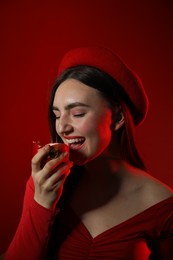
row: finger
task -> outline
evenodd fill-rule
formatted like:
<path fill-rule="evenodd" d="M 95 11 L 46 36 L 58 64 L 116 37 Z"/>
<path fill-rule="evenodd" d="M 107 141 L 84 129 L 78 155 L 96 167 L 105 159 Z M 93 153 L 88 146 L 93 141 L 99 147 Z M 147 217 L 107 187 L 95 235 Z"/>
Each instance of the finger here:
<path fill-rule="evenodd" d="M 49 160 L 45 165 L 41 171 L 39 170 L 41 169 L 36 169 L 38 170 L 37 175 L 37 183 L 40 185 L 42 185 L 45 181 L 46 180 L 52 175 L 60 169 L 64 164 L 67 161 L 68 164 L 67 158 L 68 160 L 68 155 L 66 151 L 65 153 L 61 154 L 58 158 Z M 35 173 L 33 169 L 32 175 L 34 178 Z M 71 161 L 71 163 L 70 166 L 72 163 Z"/>
<path fill-rule="evenodd" d="M 51 175 L 49 175 L 49 177 L 47 181 L 46 186 L 49 186 L 49 189 L 52 190 L 54 189 L 54 185 L 55 186 L 63 180 L 65 181 L 65 180 L 69 174 L 70 172 L 70 170 L 73 165 L 73 163 L 72 162 L 68 162 L 55 172 Z"/>
<path fill-rule="evenodd" d="M 35 172 L 39 171 L 41 167 L 41 163 L 43 159 L 44 159 L 46 155 L 48 155 L 50 147 L 49 145 L 45 145 L 44 147 L 40 148 L 35 156 L 33 157 L 31 162 L 32 170 Z"/>
<path fill-rule="evenodd" d="M 69 157 L 67 152 L 65 152 L 63 153 L 56 158 L 54 159 L 49 160 L 44 166 L 43 168 L 45 172 L 52 172 L 54 169 L 54 172 L 56 168 L 57 170 L 59 165 L 60 167 L 62 163 L 68 162 L 68 159 Z"/>

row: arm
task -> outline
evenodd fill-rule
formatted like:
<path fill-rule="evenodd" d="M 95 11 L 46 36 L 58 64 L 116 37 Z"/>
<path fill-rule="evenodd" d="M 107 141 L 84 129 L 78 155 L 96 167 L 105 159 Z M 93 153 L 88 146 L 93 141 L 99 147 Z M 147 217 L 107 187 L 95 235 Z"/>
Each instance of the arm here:
<path fill-rule="evenodd" d="M 60 156 L 59 158 L 49 161 L 42 169 L 40 166 L 42 160 L 46 154 L 48 150 L 42 148 L 34 157 L 32 161 L 32 176 L 27 183 L 22 214 L 21 219 L 14 237 L 5 255 L 5 260 L 24 259 L 32 260 L 39 260 L 44 258 L 46 248 L 50 229 L 55 211 L 55 205 L 59 199 L 62 192 L 62 187 L 65 180 L 67 176 L 70 171 L 71 164 L 66 160 L 64 156 Z M 62 179 L 62 173 L 64 177 Z"/>
<path fill-rule="evenodd" d="M 53 210 L 45 208 L 37 203 L 33 198 L 34 194 L 34 190 L 32 188 L 32 179 L 30 178 L 27 184 L 24 200 L 24 204 L 22 216 L 16 232 L 14 237 L 5 255 L 5 260 L 20 259 L 31 259 L 35 260 L 42 259 L 46 245 L 50 227 L 52 220 L 53 214 Z"/>

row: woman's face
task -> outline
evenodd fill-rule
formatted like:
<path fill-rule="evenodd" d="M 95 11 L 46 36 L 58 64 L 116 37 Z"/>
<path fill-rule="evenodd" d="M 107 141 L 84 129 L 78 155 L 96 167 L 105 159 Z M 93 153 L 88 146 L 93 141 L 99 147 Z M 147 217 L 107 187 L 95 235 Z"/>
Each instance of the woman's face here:
<path fill-rule="evenodd" d="M 111 129 L 112 117 L 112 112 L 108 105 L 107 101 L 103 98 L 99 91 L 88 86 L 74 79 L 69 79 L 61 83 L 57 90 L 55 94 L 53 105 L 53 111 L 56 117 L 56 133 L 60 136 L 64 143 L 68 144 L 70 148 L 70 156 L 72 161 L 77 165 L 83 165 L 88 162 L 95 158 L 105 151 L 108 146 L 110 142 L 112 133 Z"/>

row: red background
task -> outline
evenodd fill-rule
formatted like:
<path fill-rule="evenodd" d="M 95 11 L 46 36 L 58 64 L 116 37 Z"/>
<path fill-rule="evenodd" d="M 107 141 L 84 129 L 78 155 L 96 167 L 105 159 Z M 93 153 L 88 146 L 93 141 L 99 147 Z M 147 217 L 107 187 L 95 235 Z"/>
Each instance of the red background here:
<path fill-rule="evenodd" d="M 0 81 L 0 181 L 0 206 L 1 210 L 0 233 L 0 254 L 4 251 L 12 238 L 19 221 L 26 181 L 30 174 L 30 160 L 32 156 L 32 140 L 39 140 L 48 143 L 49 137 L 47 119 L 47 106 L 49 94 L 49 90 L 56 75 L 57 67 L 59 61 L 64 52 L 70 48 L 89 45 L 101 45 L 111 48 L 116 52 L 139 74 L 143 81 L 150 100 L 150 108 L 148 116 L 145 122 L 137 131 L 137 135 L 141 149 L 146 159 L 150 173 L 173 188 L 172 168 L 173 140 L 173 106 L 172 102 L 173 96 L 173 70 L 173 39 L 172 35 L 173 21 L 173 5 L 171 0 L 154 1 L 122 0 L 102 0 L 36 1 L 19 1 L 0 0 L 0 25 L 1 29 L 0 50 L 1 72 Z"/>

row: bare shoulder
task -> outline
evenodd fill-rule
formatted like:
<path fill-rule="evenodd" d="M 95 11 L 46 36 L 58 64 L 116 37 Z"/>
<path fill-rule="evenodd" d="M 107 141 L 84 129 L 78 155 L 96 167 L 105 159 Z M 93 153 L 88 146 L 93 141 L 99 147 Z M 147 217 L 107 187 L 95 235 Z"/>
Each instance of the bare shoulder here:
<path fill-rule="evenodd" d="M 153 205 L 172 196 L 173 196 L 173 189 L 172 189 L 167 185 L 161 181 L 155 178 L 149 174 L 145 172 L 141 171 L 142 172 L 138 175 L 139 181 L 140 183 L 141 181 L 141 187 L 142 195 L 145 201 L 148 205 L 149 206 Z"/>
<path fill-rule="evenodd" d="M 173 196 L 173 191 L 170 187 L 148 173 L 139 169 L 128 165 L 128 171 L 126 171 L 125 178 L 124 192 L 123 194 L 125 194 L 128 202 L 129 207 L 131 211 L 131 214 L 134 215 L 144 211 L 145 210 Z"/>

